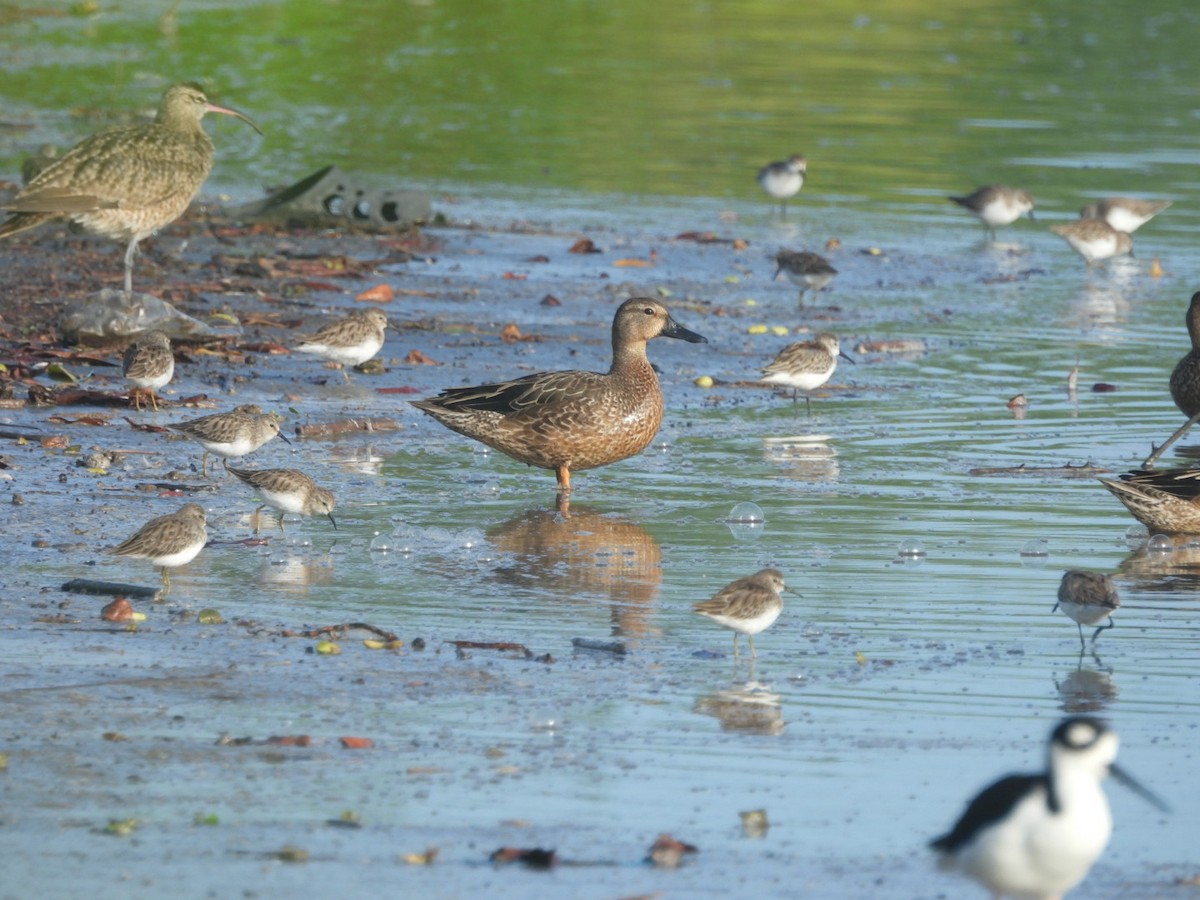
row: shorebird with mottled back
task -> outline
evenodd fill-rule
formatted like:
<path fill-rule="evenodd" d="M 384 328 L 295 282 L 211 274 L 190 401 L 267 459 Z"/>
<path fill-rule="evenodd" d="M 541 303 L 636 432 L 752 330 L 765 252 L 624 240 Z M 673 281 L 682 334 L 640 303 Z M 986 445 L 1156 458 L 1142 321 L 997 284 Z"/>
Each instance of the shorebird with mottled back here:
<path fill-rule="evenodd" d="M 855 360 L 841 350 L 836 335 L 827 332 L 817 333 L 811 341 L 794 343 L 783 348 L 763 370 L 762 382 L 793 388 L 793 405 L 797 400 L 797 393 L 803 390 L 806 394 L 806 409 L 811 415 L 811 407 L 809 393 L 827 382 L 836 369 L 838 357 L 855 364 Z"/>
<path fill-rule="evenodd" d="M 1180 468 L 1175 469 L 1135 471 L 1121 474 L 1118 479 L 1100 478 L 1100 482 L 1123 504 L 1135 519 L 1147 527 L 1152 533 L 1173 534 L 1200 534 L 1200 469 Z"/>
<path fill-rule="evenodd" d="M 1050 230 L 1063 237 L 1074 250 L 1082 256 L 1089 271 L 1095 262 L 1126 254 L 1132 255 L 1132 240 L 1129 234 L 1115 229 L 1106 221 L 1099 219 L 1079 219 L 1071 222 L 1051 226 Z"/>
<path fill-rule="evenodd" d="M 772 278 L 773 282 L 782 273 L 800 288 L 799 302 L 802 306 L 805 291 L 811 289 L 815 295 L 831 281 L 838 273 L 828 260 L 818 254 L 807 251 L 792 251 L 782 250 L 776 256 L 777 268 Z"/>
<path fill-rule="evenodd" d="M 733 655 L 738 657 L 738 634 L 747 634 L 751 657 L 757 658 L 752 637 L 774 624 L 783 609 L 782 592 L 787 590 L 782 572 L 769 568 L 730 583 L 723 588 L 713 598 L 694 604 L 694 611 L 711 619 L 720 625 L 733 630 Z"/>
<path fill-rule="evenodd" d="M 303 339 L 296 349 L 300 352 L 319 356 L 335 362 L 340 369 L 346 382 L 350 380 L 346 370 L 346 366 L 359 366 L 376 355 L 383 346 L 388 322 L 386 315 L 379 309 L 372 308 L 356 312 L 326 325 L 313 334 Z"/>
<path fill-rule="evenodd" d="M 256 450 L 272 438 L 279 436 L 286 443 L 291 443 L 281 432 L 282 417 L 274 413 L 264 413 L 256 404 L 244 404 L 227 413 L 219 413 L 167 426 L 200 443 L 204 450 L 202 461 L 202 475 L 207 478 L 207 457 L 210 452 L 224 458 L 241 457 Z"/>
<path fill-rule="evenodd" d="M 1034 202 L 1031 194 L 1025 190 L 1015 189 L 1002 185 L 992 185 L 979 188 L 969 195 L 963 196 L 948 196 L 949 200 L 966 209 L 978 218 L 987 229 L 989 237 L 994 239 L 996 228 L 1010 224 L 1023 215 L 1027 215 L 1032 221 Z"/>
<path fill-rule="evenodd" d="M 130 393 L 136 409 L 140 410 L 142 394 L 147 395 L 153 409 L 158 410 L 156 392 L 170 382 L 174 373 L 174 357 L 169 338 L 163 332 L 155 330 L 144 334 L 126 348 L 123 355 L 123 375 L 132 388 Z"/>
<path fill-rule="evenodd" d="M 409 402 L 445 426 L 528 465 L 556 471 L 559 509 L 569 506 L 570 472 L 603 466 L 636 455 L 653 441 L 663 416 L 663 398 L 656 374 L 646 355 L 647 342 L 659 336 L 706 344 L 708 339 L 677 324 L 662 303 L 650 298 L 633 298 L 623 302 L 614 315 L 612 327 L 612 363 L 607 373 L 564 371 L 538 373 L 502 383 L 446 389 L 434 398 Z"/>
<path fill-rule="evenodd" d="M 1063 613 L 1077 624 L 1082 648 L 1085 644 L 1082 629 L 1084 625 L 1092 626 L 1107 618 L 1109 625 L 1097 627 L 1092 637 L 1093 645 L 1101 632 L 1115 627 L 1111 615 L 1120 605 L 1119 595 L 1111 577 L 1105 574 L 1078 570 L 1068 570 L 1063 576 L 1058 589 L 1057 601 L 1051 612 L 1061 609 Z"/>
<path fill-rule="evenodd" d="M 1163 812 L 1169 811 L 1162 801 L 1115 764 L 1119 738 L 1103 722 L 1090 716 L 1065 718 L 1051 733 L 1044 772 L 1007 775 L 974 797 L 951 831 L 929 843 L 939 855 L 939 868 L 961 872 L 991 891 L 994 898 L 1009 897 L 1021 900 L 1057 900 L 1084 879 L 1109 842 L 1113 821 L 1101 783 L 1108 774 Z"/>
<path fill-rule="evenodd" d="M 802 187 L 806 176 L 807 161 L 803 155 L 796 154 L 783 161 L 778 161 L 770 163 L 760 169 L 757 176 L 758 184 L 769 196 L 780 201 L 781 216 L 786 215 L 787 199 L 798 193 Z"/>
<path fill-rule="evenodd" d="M 138 242 L 180 217 L 212 170 L 214 145 L 201 126 L 201 118 L 209 112 L 238 117 L 261 134 L 259 127 L 241 112 L 209 102 L 203 90 L 196 84 L 175 84 L 164 92 L 153 123 L 112 129 L 87 138 L 62 157 L 46 166 L 6 205 L 10 217 L 0 224 L 0 238 L 64 218 L 88 232 L 127 243 L 124 261 L 124 293 L 132 293 L 132 270 Z"/>
<path fill-rule="evenodd" d="M 1080 219 L 1098 219 L 1106 221 L 1114 230 L 1131 234 L 1155 216 L 1172 205 L 1172 200 L 1146 200 L 1124 197 L 1110 197 L 1083 207 L 1080 211 Z"/>
<path fill-rule="evenodd" d="M 260 512 L 269 505 L 280 513 L 278 523 L 280 531 L 284 531 L 283 522 L 285 514 L 290 513 L 307 516 L 326 515 L 336 531 L 337 525 L 331 511 L 335 508 L 335 498 L 332 492 L 317 485 L 311 477 L 297 470 L 284 468 L 276 469 L 249 470 L 232 467 L 225 462 L 224 467 L 241 481 L 255 489 L 264 502 L 254 512 L 254 533 L 259 534 Z"/>
<path fill-rule="evenodd" d="M 170 588 L 169 569 L 185 565 L 194 559 L 207 543 L 206 520 L 204 509 L 197 503 L 188 503 L 174 513 L 152 519 L 112 551 L 116 555 L 146 559 L 161 570 L 164 595 Z"/>

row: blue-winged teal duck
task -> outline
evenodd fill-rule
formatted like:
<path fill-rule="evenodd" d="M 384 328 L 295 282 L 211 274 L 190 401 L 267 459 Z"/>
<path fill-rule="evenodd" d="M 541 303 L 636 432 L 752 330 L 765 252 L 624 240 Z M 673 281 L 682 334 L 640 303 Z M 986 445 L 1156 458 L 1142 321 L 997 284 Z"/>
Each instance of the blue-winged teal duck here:
<path fill-rule="evenodd" d="M 1147 526 L 1153 533 L 1176 534 L 1200 534 L 1200 469 L 1181 468 L 1174 469 L 1139 471 L 1121 474 L 1119 479 L 1100 478 L 1100 482 L 1123 503 L 1135 519 Z"/>
<path fill-rule="evenodd" d="M 661 302 L 643 297 L 624 301 L 615 314 L 612 327 L 613 360 L 609 372 L 565 371 L 539 373 L 501 383 L 446 389 L 435 397 L 411 403 L 450 429 L 481 442 L 523 463 L 556 471 L 561 504 L 570 493 L 570 471 L 603 466 L 638 454 L 651 442 L 661 425 L 663 400 L 658 380 L 646 356 L 646 342 L 658 336 L 706 344 L 707 339 L 675 323 Z"/>

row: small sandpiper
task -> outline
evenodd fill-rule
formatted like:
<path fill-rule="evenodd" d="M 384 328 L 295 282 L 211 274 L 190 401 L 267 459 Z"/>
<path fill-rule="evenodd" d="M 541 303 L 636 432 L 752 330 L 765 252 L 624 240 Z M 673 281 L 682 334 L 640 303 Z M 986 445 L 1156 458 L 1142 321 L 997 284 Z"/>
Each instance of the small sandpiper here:
<path fill-rule="evenodd" d="M 1082 630 L 1083 625 L 1093 626 L 1107 617 L 1109 625 L 1097 627 L 1092 637 L 1093 645 L 1101 632 L 1115 627 L 1111 615 L 1119 606 L 1120 602 L 1117 590 L 1110 576 L 1104 574 L 1078 570 L 1068 570 L 1063 576 L 1058 589 L 1057 601 L 1051 612 L 1060 608 L 1066 616 L 1076 622 L 1082 646 L 1086 646 Z"/>
<path fill-rule="evenodd" d="M 231 467 L 225 461 L 224 468 L 244 483 L 254 488 L 264 502 L 254 512 L 254 534 L 259 534 L 260 514 L 265 507 L 269 506 L 280 512 L 278 523 L 280 531 L 284 531 L 283 522 L 285 514 L 290 513 L 307 516 L 320 514 L 328 517 L 336 531 L 337 525 L 331 511 L 335 508 L 335 498 L 332 492 L 317 485 L 311 477 L 297 470 L 282 468 L 278 469 L 248 470 Z"/>
<path fill-rule="evenodd" d="M 781 216 L 786 216 L 786 200 L 799 192 L 805 180 L 807 161 L 803 155 L 796 154 L 783 161 L 772 162 L 760 169 L 757 176 L 758 184 L 769 196 L 780 201 Z"/>
<path fill-rule="evenodd" d="M 1011 188 L 1003 185 L 992 185 L 979 188 L 968 196 L 950 196 L 948 199 L 971 212 L 984 224 L 991 239 L 995 240 L 995 228 L 1008 225 L 1023 215 L 1027 215 L 1032 221 L 1034 202 L 1029 191 Z"/>
<path fill-rule="evenodd" d="M 1109 774 L 1164 812 L 1164 803 L 1114 764 L 1119 738 L 1098 719 L 1083 716 L 1064 719 L 1051 733 L 1046 771 L 1034 774 L 1014 774 L 1001 779 L 975 797 L 950 832 L 932 841 L 930 846 L 940 854 L 939 868 L 959 871 L 983 885 L 997 898 L 1004 896 L 1042 900 L 1058 898 L 1082 881 L 1107 845 L 1112 829 L 1111 813 L 1100 781 Z"/>
<path fill-rule="evenodd" d="M 194 559 L 207 543 L 206 520 L 204 509 L 197 503 L 188 503 L 174 513 L 152 519 L 112 551 L 116 555 L 146 559 L 162 570 L 163 597 L 170 588 L 169 569 L 185 565 Z"/>
<path fill-rule="evenodd" d="M 762 382 L 793 387 L 793 404 L 796 405 L 798 391 L 806 392 L 806 409 L 811 415 L 811 406 L 809 393 L 827 382 L 836 370 L 838 357 L 855 364 L 855 360 L 840 350 L 838 339 L 833 333 L 823 332 L 816 334 L 812 341 L 794 343 L 783 348 L 763 370 Z"/>
<path fill-rule="evenodd" d="M 202 476 L 207 477 L 207 457 L 210 452 L 224 458 L 241 457 L 256 450 L 277 435 L 287 443 L 291 443 L 281 432 L 282 417 L 274 413 L 264 413 L 256 404 L 244 404 L 229 412 L 215 414 L 167 426 L 185 435 L 201 444 L 204 449 L 202 460 Z"/>
<path fill-rule="evenodd" d="M 123 375 L 131 387 L 131 400 L 139 411 L 143 394 L 147 395 L 153 409 L 158 410 L 156 392 L 170 382 L 174 373 L 174 358 L 169 338 L 163 332 L 155 330 L 146 333 L 125 349 L 123 356 Z"/>
<path fill-rule="evenodd" d="M 317 355 L 337 363 L 346 382 L 350 381 L 346 366 L 360 366 L 379 352 L 385 342 L 385 330 L 389 321 L 381 310 L 373 308 L 356 312 L 326 325 L 313 334 L 305 338 L 296 348 L 298 352 Z"/>
<path fill-rule="evenodd" d="M 1166 200 L 1155 201 L 1124 197 L 1110 197 L 1088 205 L 1080 209 L 1080 219 L 1102 219 L 1117 231 L 1131 234 L 1159 213 L 1171 206 L 1172 201 Z"/>
<path fill-rule="evenodd" d="M 772 278 L 773 282 L 782 273 L 800 288 L 799 302 L 802 306 L 805 291 L 811 289 L 815 295 L 833 279 L 838 273 L 826 258 L 809 251 L 792 251 L 782 250 L 776 256 L 777 268 Z"/>
<path fill-rule="evenodd" d="M 783 607 L 782 592 L 787 590 L 782 573 L 775 569 L 768 568 L 733 582 L 723 588 L 713 598 L 694 604 L 694 611 L 733 631 L 733 655 L 738 657 L 738 634 L 747 634 L 751 658 L 757 657 L 752 637 L 771 626 L 779 616 Z"/>
<path fill-rule="evenodd" d="M 1051 226 L 1050 230 L 1066 239 L 1070 246 L 1083 257 L 1089 270 L 1094 262 L 1126 254 L 1132 255 L 1132 240 L 1129 234 L 1115 229 L 1104 220 L 1096 219 L 1079 219 L 1071 222 Z"/>

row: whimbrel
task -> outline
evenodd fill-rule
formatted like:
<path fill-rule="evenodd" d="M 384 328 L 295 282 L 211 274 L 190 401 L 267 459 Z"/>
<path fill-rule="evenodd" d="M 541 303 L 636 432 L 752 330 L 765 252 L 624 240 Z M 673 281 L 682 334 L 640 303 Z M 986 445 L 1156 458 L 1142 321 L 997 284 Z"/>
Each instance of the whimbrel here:
<path fill-rule="evenodd" d="M 202 89 L 194 84 L 177 84 L 165 90 L 153 123 L 112 129 L 85 139 L 60 159 L 43 168 L 6 206 L 9 216 L 0 226 L 0 239 L 57 219 L 67 219 L 89 232 L 128 243 L 124 262 L 124 291 L 132 294 L 132 265 L 139 241 L 180 217 L 211 171 L 214 145 L 199 123 L 206 113 L 212 112 L 238 117 L 262 134 L 256 123 L 238 111 L 209 102 Z"/>

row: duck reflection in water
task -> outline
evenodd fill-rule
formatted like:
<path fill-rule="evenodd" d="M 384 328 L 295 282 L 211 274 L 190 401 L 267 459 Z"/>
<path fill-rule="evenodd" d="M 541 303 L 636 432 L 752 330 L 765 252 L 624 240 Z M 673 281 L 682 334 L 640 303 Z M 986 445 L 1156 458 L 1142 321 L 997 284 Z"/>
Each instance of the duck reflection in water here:
<path fill-rule="evenodd" d="M 650 623 L 662 576 L 660 548 L 648 531 L 622 516 L 573 505 L 569 517 L 550 509 L 530 509 L 487 531 L 487 536 L 497 551 L 510 556 L 511 562 L 497 566 L 493 576 L 507 584 L 519 586 L 549 600 L 597 597 L 610 604 L 613 636 L 638 639 L 658 632 Z"/>

